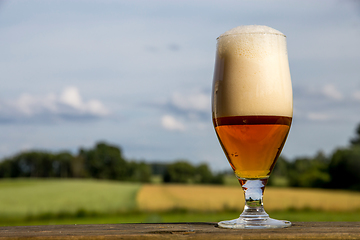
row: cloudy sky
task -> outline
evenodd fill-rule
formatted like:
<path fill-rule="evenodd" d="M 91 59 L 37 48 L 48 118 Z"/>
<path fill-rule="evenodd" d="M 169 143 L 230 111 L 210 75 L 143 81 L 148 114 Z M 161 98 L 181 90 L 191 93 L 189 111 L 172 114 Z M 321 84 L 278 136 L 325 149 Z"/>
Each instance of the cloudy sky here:
<path fill-rule="evenodd" d="M 353 0 L 242 1 L 236 0 L 214 1 L 210 0 L 174 1 L 156 0 L 148 1 L 142 0 L 122 1 L 101 0 L 56 1 L 39 0 L 25 1 L 0 1 L 0 133 L 0 159 L 25 150 L 38 149 L 53 151 L 68 150 L 74 153 L 81 147 L 90 148 L 98 141 L 102 140 L 121 146 L 126 158 L 151 161 L 172 161 L 178 159 L 188 159 L 194 163 L 207 162 L 214 169 L 229 169 L 228 164 L 217 140 L 211 123 L 210 100 L 216 41 L 218 35 L 236 26 L 249 24 L 268 25 L 281 31 L 287 35 L 290 66 L 294 93 L 294 118 L 292 128 L 283 152 L 284 156 L 290 159 L 300 156 L 312 156 L 321 150 L 329 155 L 335 148 L 347 145 L 360 119 L 360 2 Z"/>

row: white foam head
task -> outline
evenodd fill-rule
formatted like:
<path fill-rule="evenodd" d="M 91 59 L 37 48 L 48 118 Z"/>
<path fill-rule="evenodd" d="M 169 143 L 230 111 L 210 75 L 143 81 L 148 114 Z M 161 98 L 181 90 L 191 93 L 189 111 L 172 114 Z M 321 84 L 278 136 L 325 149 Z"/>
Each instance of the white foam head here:
<path fill-rule="evenodd" d="M 277 30 L 266 26 L 250 25 L 252 26 L 240 26 L 230 30 L 221 35 L 218 39 L 213 91 L 213 110 L 215 117 L 264 115 L 273 116 L 285 116 L 292 117 L 292 91 L 286 44 L 286 38 L 284 34 Z"/>

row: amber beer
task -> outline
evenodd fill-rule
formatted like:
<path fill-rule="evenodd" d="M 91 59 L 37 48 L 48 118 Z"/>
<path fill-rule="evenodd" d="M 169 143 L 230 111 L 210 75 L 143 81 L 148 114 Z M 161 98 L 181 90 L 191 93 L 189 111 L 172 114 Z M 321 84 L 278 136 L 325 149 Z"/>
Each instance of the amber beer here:
<path fill-rule="evenodd" d="M 277 30 L 263 26 L 242 26 L 224 33 L 218 38 L 213 86 L 212 101 L 213 121 L 216 133 L 227 158 L 236 175 L 240 179 L 264 179 L 268 178 L 285 143 L 290 127 L 292 119 L 292 91 L 285 36 Z"/>
<path fill-rule="evenodd" d="M 230 164 L 238 178 L 243 179 L 261 179 L 268 178 L 274 166 L 276 161 L 279 156 L 284 145 L 289 131 L 292 119 L 290 117 L 274 116 L 236 116 L 234 117 L 223 117 L 213 119 L 216 132 L 222 147 L 228 159 Z"/>

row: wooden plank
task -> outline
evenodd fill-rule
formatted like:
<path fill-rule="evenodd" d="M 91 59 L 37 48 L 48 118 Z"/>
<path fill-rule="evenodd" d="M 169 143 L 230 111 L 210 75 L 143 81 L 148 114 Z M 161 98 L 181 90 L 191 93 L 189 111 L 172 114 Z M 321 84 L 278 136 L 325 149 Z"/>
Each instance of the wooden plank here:
<path fill-rule="evenodd" d="M 295 222 L 292 227 L 281 229 L 248 230 L 246 229 L 242 230 L 224 229 L 218 228 L 215 223 L 170 223 L 148 224 L 115 224 L 93 225 L 63 225 L 41 226 L 28 226 L 0 227 L 0 240 L 29 239 L 150 239 L 231 239 L 321 239 L 360 239 L 360 222 Z"/>

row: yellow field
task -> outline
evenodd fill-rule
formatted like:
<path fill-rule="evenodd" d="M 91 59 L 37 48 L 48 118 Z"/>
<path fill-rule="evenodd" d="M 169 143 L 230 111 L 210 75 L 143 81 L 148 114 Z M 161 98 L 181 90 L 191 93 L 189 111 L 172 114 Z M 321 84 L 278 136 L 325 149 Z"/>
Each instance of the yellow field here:
<path fill-rule="evenodd" d="M 162 211 L 176 209 L 184 209 L 202 211 L 218 211 L 230 209 L 237 209 L 241 211 L 244 205 L 244 200 L 243 193 L 240 186 L 218 186 L 196 185 L 188 185 L 164 184 L 160 185 L 144 184 L 137 194 L 137 204 L 140 210 L 147 211 Z M 360 192 L 355 192 L 336 190 L 310 189 L 294 188 L 275 188 L 269 187 L 265 189 L 264 200 L 264 205 L 266 210 L 271 211 L 276 210 L 299 209 L 303 209 L 307 208 L 316 210 L 337 211 L 351 211 L 360 209 Z"/>
<path fill-rule="evenodd" d="M 232 187 L 198 185 L 177 185 L 173 184 L 169 185 L 152 185 L 144 185 L 139 191 L 137 197 L 137 204 L 140 210 L 151 211 L 177 209 L 175 208 L 194 210 L 222 210 L 226 208 L 238 208 L 243 202 L 243 198 L 241 189 Z"/>

